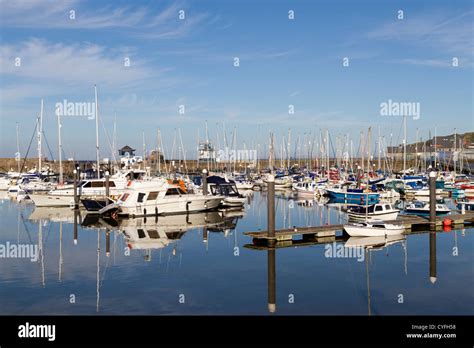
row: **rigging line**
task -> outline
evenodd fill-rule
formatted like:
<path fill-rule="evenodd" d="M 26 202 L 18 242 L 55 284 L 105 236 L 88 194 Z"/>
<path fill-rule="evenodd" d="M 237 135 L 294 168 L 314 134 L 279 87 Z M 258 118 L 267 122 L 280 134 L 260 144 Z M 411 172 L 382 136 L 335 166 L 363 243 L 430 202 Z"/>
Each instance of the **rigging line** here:
<path fill-rule="evenodd" d="M 23 214 L 24 213 L 20 211 L 20 214 L 21 218 L 24 228 L 27 233 L 30 244 L 33 244 L 30 233 L 26 224 L 25 221 Z"/>
<path fill-rule="evenodd" d="M 42 133 L 46 144 L 50 154 L 51 158 L 51 160 L 55 161 L 54 160 L 54 157 L 52 153 L 51 149 L 47 140 L 47 138 L 44 130 L 43 129 Z"/>
<path fill-rule="evenodd" d="M 116 162 L 117 162 L 116 155 L 115 155 L 113 147 L 110 141 L 110 139 L 107 131 L 102 120 L 102 116 L 99 120 L 103 129 L 104 133 L 105 133 L 108 144 L 113 157 L 113 161 Z"/>
<path fill-rule="evenodd" d="M 46 232 L 46 237 L 44 241 L 45 244 L 48 240 L 50 233 L 53 223 L 49 223 L 49 227 L 47 233 Z"/>
<path fill-rule="evenodd" d="M 23 163 L 20 170 L 20 174 L 22 172 L 26 163 L 27 158 L 32 144 L 32 142 L 36 134 L 37 127 L 38 125 L 38 121 L 35 125 L 35 126 L 32 137 L 31 137 L 29 145 L 27 149 L 27 151 L 24 158 Z"/>

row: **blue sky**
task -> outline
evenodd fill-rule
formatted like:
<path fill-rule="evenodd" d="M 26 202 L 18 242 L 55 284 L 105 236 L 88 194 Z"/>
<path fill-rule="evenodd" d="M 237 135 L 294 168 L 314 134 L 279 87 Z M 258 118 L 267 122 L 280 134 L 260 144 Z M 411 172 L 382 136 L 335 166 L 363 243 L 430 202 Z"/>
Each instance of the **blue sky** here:
<path fill-rule="evenodd" d="M 101 156 L 110 158 L 110 148 L 104 128 L 111 137 L 116 112 L 118 146 L 128 144 L 141 150 L 144 131 L 148 149 L 155 147 L 157 128 L 161 129 L 166 150 L 170 153 L 176 129 L 180 128 L 188 159 L 195 156 L 198 129 L 202 140 L 207 119 L 211 141 L 223 143 L 223 123 L 229 140 L 232 129 L 236 128 L 238 148 L 256 148 L 258 142 L 264 148 L 270 130 L 274 132 L 278 144 L 291 127 L 293 149 L 296 137 L 328 128 L 334 144 L 336 136 L 350 135 L 356 149 L 361 132 L 373 127 L 374 141 L 379 127 L 388 144 L 391 133 L 394 143 L 401 141 L 401 117 L 380 116 L 380 103 L 389 100 L 420 103 L 420 120 L 408 120 L 408 140 L 413 142 L 417 127 L 424 140 L 436 126 L 438 135 L 452 133 L 456 127 L 458 132 L 473 131 L 473 30 L 474 8 L 471 1 L 298 1 L 203 0 L 199 1 L 0 1 L 1 35 L 0 55 L 1 91 L 0 99 L 1 157 L 13 157 L 16 150 L 15 126 L 19 123 L 22 156 L 26 151 L 43 97 L 45 105 L 44 128 L 53 156 L 57 156 L 57 127 L 54 112 L 55 104 L 66 99 L 73 102 L 94 102 L 94 84 L 98 85 L 101 126 Z M 84 117 L 63 117 L 63 148 L 67 157 L 90 159 L 95 158 L 95 122 Z M 21 57 L 21 67 L 14 67 L 15 57 Z M 178 114 L 179 105 L 185 105 L 185 115 Z M 185 10 L 185 20 L 179 20 L 179 10 Z M 293 10 L 296 18 L 288 20 L 288 10 Z M 349 57 L 349 67 L 343 67 L 343 57 Z M 234 57 L 240 58 L 240 67 L 234 67 Z M 289 104 L 294 105 L 295 114 L 288 114 Z M 459 66 L 452 67 L 453 57 L 458 58 Z M 404 19 L 397 19 L 399 9 L 403 11 Z M 70 10 L 75 10 L 75 20 L 70 19 Z M 130 60 L 130 67 L 123 66 L 127 56 Z"/>

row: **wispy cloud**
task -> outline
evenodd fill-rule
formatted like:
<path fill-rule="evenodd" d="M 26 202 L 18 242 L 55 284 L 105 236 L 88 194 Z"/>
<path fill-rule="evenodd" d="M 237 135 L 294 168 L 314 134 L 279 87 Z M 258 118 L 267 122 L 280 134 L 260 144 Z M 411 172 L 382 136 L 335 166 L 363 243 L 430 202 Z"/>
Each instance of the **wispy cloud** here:
<path fill-rule="evenodd" d="M 428 47 L 444 53 L 465 55 L 469 56 L 473 56 L 473 45 L 472 24 L 474 20 L 474 11 L 469 11 L 460 14 L 452 15 L 447 15 L 444 13 L 434 13 L 419 15 L 408 16 L 403 20 L 395 20 L 371 31 L 367 35 L 368 39 L 387 41 L 405 42 L 411 44 L 423 47 Z"/>
<path fill-rule="evenodd" d="M 180 37 L 190 34 L 202 23 L 210 18 L 209 13 L 191 12 L 183 2 L 175 2 L 168 6 L 158 9 L 148 6 L 131 6 L 113 7 L 109 6 L 96 8 L 92 10 L 85 7 L 83 2 L 76 0 L 63 1 L 47 0 L 22 0 L 16 1 L 0 0 L 1 13 L 0 18 L 4 27 L 50 29 L 81 29 L 85 30 L 104 29 L 125 29 L 129 36 L 153 39 L 168 39 Z M 185 18 L 181 20 L 178 16 L 181 10 L 185 10 Z M 71 11 L 74 11 L 74 18 L 71 18 Z"/>
<path fill-rule="evenodd" d="M 413 65 L 423 66 L 430 67 L 438 67 L 451 68 L 453 67 L 452 63 L 453 62 L 449 60 L 433 59 L 422 59 L 408 58 L 406 59 L 393 60 L 390 62 L 395 63 Z M 464 65 L 460 63 L 461 68 Z"/>
<path fill-rule="evenodd" d="M 147 62 L 134 57 L 125 55 L 95 44 L 75 44 L 69 45 L 61 43 L 52 43 L 44 40 L 33 38 L 22 43 L 0 46 L 0 75 L 7 81 L 2 89 L 2 98 L 20 99 L 30 95 L 37 95 L 41 91 L 41 95 L 57 93 L 68 88 L 75 88 L 83 86 L 90 86 L 96 83 L 114 90 L 128 88 L 132 86 L 140 86 L 145 80 L 153 80 L 166 74 L 171 69 L 164 67 L 148 67 Z M 15 66 L 15 60 L 18 56 L 21 60 L 21 66 Z M 130 58 L 130 66 L 125 65 L 125 58 Z"/>

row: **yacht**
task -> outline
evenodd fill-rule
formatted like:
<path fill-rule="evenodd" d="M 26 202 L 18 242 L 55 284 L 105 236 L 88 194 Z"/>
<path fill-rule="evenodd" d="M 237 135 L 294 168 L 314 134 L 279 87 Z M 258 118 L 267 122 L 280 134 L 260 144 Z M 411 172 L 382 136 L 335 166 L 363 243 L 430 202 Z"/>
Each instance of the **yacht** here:
<path fill-rule="evenodd" d="M 216 209 L 225 197 L 218 195 L 205 195 L 188 190 L 183 181 L 168 180 L 163 178 L 146 181 L 134 181 L 129 184 L 117 201 L 106 206 L 98 211 L 99 214 L 112 214 L 112 216 L 127 216 L 132 217 L 168 214 L 177 214 L 204 211 Z"/>
<path fill-rule="evenodd" d="M 52 206 L 72 206 L 74 203 L 74 190 L 73 185 L 64 185 L 60 186 L 57 186 L 56 189 L 51 190 L 45 194 L 37 193 L 32 193 L 29 196 L 36 206 L 41 206 L 45 207 Z M 109 178 L 109 193 L 112 198 L 116 199 L 123 193 L 126 188 L 132 181 L 144 177 L 145 173 L 144 171 L 132 171 L 131 170 L 117 173 Z M 77 195 L 82 198 L 87 197 L 96 197 L 105 196 L 106 192 L 106 178 L 101 178 L 99 179 L 95 179 L 83 180 L 78 183 L 77 191 Z"/>

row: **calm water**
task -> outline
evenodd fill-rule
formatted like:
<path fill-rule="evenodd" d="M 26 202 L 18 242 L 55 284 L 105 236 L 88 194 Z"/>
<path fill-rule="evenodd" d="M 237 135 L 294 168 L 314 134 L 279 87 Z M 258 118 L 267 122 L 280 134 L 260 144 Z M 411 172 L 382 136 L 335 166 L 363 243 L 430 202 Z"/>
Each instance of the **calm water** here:
<path fill-rule="evenodd" d="M 253 241 L 242 233 L 266 228 L 266 198 L 264 193 L 255 192 L 250 198 L 244 215 L 230 214 L 224 218 L 214 213 L 162 218 L 129 220 L 117 226 L 78 217 L 77 244 L 74 243 L 74 214 L 68 209 L 35 209 L 34 205 L 2 199 L 0 205 L 0 245 L 34 244 L 38 246 L 38 260 L 32 262 L 29 258 L 0 258 L 0 314 L 268 314 L 268 251 L 245 248 Z M 359 315 L 415 314 L 474 315 L 474 228 L 436 233 L 436 250 L 432 241 L 430 270 L 430 233 L 413 234 L 380 250 L 363 251 L 363 261 L 353 254 L 348 257 L 326 257 L 326 246 L 321 244 L 277 249 L 275 253 L 276 271 L 276 314 L 352 314 Z M 338 206 L 325 207 L 316 203 L 309 207 L 300 205 L 295 201 L 283 196 L 277 198 L 277 228 L 344 222 L 346 218 Z"/>

